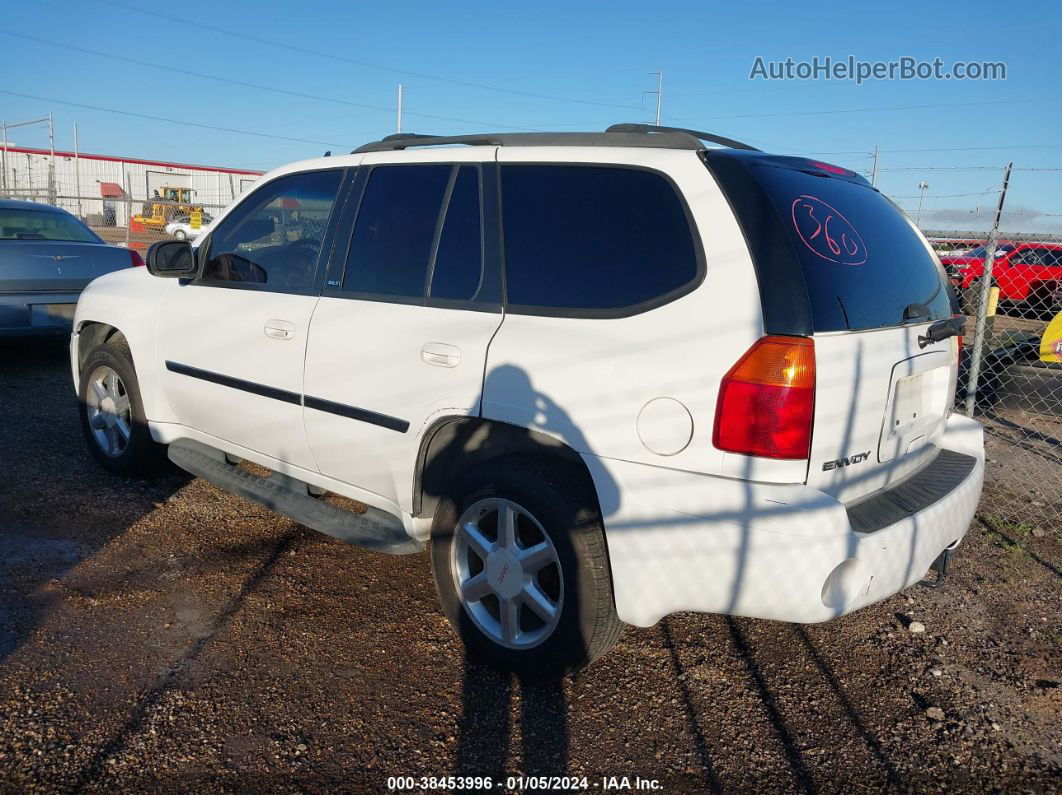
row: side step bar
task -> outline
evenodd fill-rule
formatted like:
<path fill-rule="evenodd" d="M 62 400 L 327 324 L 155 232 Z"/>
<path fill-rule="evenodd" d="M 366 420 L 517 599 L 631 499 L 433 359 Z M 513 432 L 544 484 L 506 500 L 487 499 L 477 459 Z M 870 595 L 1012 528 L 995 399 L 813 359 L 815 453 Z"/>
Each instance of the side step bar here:
<path fill-rule="evenodd" d="M 393 555 L 414 554 L 423 551 L 425 545 L 407 534 L 400 519 L 384 511 L 371 507 L 364 513 L 358 514 L 338 508 L 310 495 L 306 484 L 276 472 L 267 478 L 257 476 L 228 462 L 223 452 L 191 440 L 180 440 L 169 445 L 168 456 L 173 463 L 192 474 L 210 482 L 225 491 L 247 498 L 312 529 L 354 545 Z"/>

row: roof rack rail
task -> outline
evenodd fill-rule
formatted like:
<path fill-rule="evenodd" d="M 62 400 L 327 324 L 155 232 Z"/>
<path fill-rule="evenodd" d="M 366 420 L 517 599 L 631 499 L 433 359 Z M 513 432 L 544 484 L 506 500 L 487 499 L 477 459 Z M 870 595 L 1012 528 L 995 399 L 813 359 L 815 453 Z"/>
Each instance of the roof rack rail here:
<path fill-rule="evenodd" d="M 761 151 L 757 148 L 736 140 L 706 132 L 686 128 L 632 123 L 621 123 L 612 125 L 606 129 L 606 132 L 634 132 L 659 134 L 664 133 L 679 133 L 689 135 L 699 140 L 714 143 L 729 148 L 750 151 Z"/>
<path fill-rule="evenodd" d="M 615 124 L 603 132 L 569 132 L 547 133 L 538 132 L 492 133 L 451 136 L 437 136 L 408 133 L 393 134 L 354 149 L 351 153 L 361 153 L 404 150 L 411 147 L 456 145 L 519 146 L 608 146 L 700 150 L 704 141 L 730 148 L 759 151 L 753 147 L 735 140 L 708 133 L 685 129 L 641 124 Z"/>

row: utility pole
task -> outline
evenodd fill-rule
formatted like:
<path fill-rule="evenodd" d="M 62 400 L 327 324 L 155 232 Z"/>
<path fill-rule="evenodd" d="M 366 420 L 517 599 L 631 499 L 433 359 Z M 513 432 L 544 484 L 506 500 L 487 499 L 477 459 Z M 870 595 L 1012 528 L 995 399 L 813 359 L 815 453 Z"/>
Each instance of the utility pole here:
<path fill-rule="evenodd" d="M 873 161 L 871 177 L 871 183 L 872 187 L 876 187 L 876 179 L 878 167 L 879 151 L 879 146 L 876 144 L 873 156 Z"/>
<path fill-rule="evenodd" d="M 970 367 L 967 383 L 967 391 L 965 405 L 967 416 L 972 417 L 975 411 L 977 387 L 981 368 L 983 344 L 987 328 L 987 311 L 992 285 L 992 275 L 1000 222 L 1012 166 L 1012 161 L 1006 165 L 993 225 L 985 245 L 983 270 L 979 292 L 978 304 L 976 309 L 975 326 Z"/>
<path fill-rule="evenodd" d="M 78 124 L 74 123 L 73 139 L 74 151 L 75 183 L 75 190 L 77 206 L 77 212 L 78 218 L 83 220 L 81 199 L 80 182 L 79 156 L 78 135 Z"/>
<path fill-rule="evenodd" d="M 662 104 L 662 88 L 663 72 L 662 68 L 655 72 L 649 73 L 652 75 L 656 75 L 658 78 L 658 88 L 654 91 L 647 91 L 643 93 L 656 94 L 656 106 L 655 125 L 660 127 Z"/>
<path fill-rule="evenodd" d="M 925 191 L 929 187 L 929 183 L 923 180 L 919 182 L 918 188 L 920 192 L 918 209 L 916 217 L 916 227 L 920 227 L 920 219 Z"/>
<path fill-rule="evenodd" d="M 402 133 L 403 93 L 403 85 L 398 83 L 397 98 L 397 133 Z"/>

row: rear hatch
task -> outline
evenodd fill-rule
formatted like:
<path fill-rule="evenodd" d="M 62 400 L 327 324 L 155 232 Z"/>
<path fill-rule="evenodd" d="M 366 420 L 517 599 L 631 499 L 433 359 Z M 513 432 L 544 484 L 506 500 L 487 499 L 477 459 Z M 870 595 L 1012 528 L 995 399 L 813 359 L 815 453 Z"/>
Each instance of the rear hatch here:
<path fill-rule="evenodd" d="M 839 167 L 804 159 L 723 150 L 707 154 L 707 162 L 726 192 L 746 234 L 758 274 L 766 333 L 814 337 L 816 376 L 815 408 L 806 483 L 847 503 L 858 501 L 900 480 L 924 465 L 935 452 L 932 442 L 945 422 L 954 390 L 957 349 L 954 338 L 921 347 L 919 339 L 929 324 L 951 316 L 950 296 L 941 267 L 924 238 L 898 208 L 860 176 Z"/>

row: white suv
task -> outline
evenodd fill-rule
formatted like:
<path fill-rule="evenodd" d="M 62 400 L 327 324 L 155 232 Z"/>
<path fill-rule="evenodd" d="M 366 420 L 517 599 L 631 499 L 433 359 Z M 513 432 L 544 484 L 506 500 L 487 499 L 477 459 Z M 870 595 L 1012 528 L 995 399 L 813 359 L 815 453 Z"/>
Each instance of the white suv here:
<path fill-rule="evenodd" d="M 70 351 L 87 439 L 97 459 L 112 472 L 139 474 L 167 455 L 181 467 L 323 532 L 385 553 L 417 552 L 430 540 L 433 573 L 444 610 L 472 652 L 522 676 L 560 676 L 592 662 L 615 642 L 623 622 L 647 627 L 673 611 L 702 611 L 801 622 L 821 622 L 886 598 L 936 570 L 941 578 L 979 503 L 984 463 L 982 428 L 952 411 L 961 320 L 952 319 L 944 273 L 923 237 L 897 207 L 853 172 L 809 159 L 765 154 L 729 139 L 671 128 L 619 125 L 603 133 L 509 134 L 444 138 L 396 135 L 341 156 L 301 162 L 275 170 L 221 215 L 195 247 L 177 240 L 155 244 L 146 269 L 129 269 L 94 280 L 79 301 Z M 340 508 L 329 492 L 370 506 L 363 514 Z M 241 459 L 270 469 L 268 479 L 251 474 Z"/>

